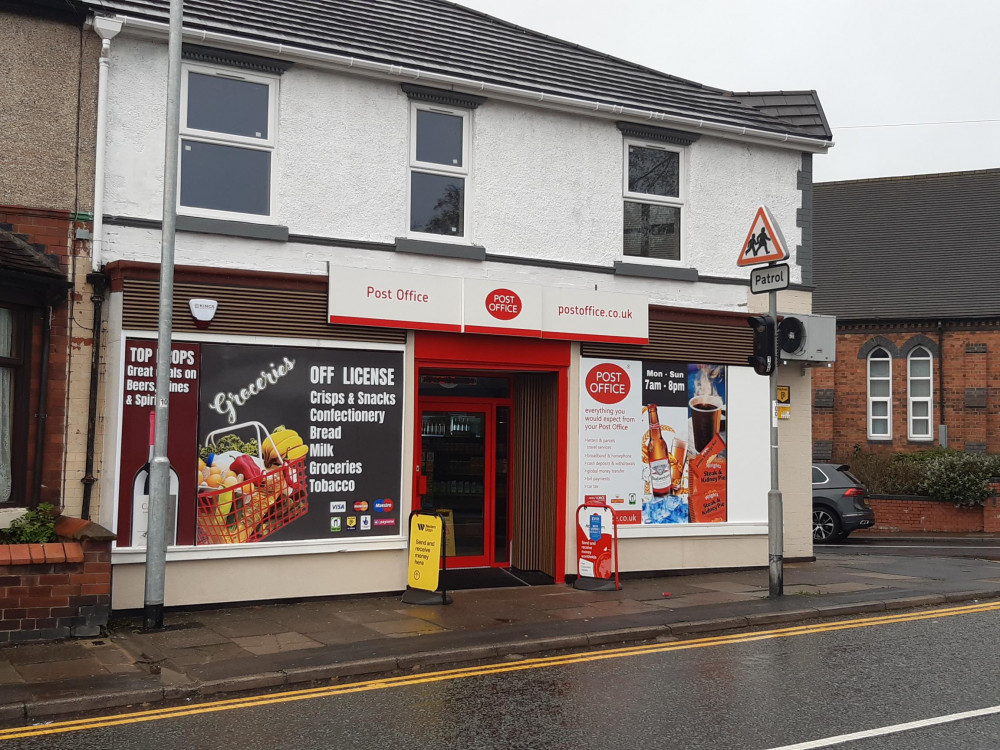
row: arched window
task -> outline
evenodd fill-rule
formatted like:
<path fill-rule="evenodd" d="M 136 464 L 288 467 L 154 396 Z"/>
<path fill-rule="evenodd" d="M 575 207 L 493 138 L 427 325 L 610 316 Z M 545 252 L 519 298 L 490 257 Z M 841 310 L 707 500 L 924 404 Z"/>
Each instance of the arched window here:
<path fill-rule="evenodd" d="M 891 389 L 892 361 L 888 352 L 880 347 L 872 350 L 867 359 L 868 366 L 867 381 L 868 388 L 867 411 L 868 437 L 874 440 L 892 440 L 891 421 Z"/>
<path fill-rule="evenodd" d="M 914 440 L 932 440 L 933 399 L 932 374 L 932 355 L 925 347 L 916 347 L 908 355 L 908 383 L 907 408 L 908 438 Z"/>

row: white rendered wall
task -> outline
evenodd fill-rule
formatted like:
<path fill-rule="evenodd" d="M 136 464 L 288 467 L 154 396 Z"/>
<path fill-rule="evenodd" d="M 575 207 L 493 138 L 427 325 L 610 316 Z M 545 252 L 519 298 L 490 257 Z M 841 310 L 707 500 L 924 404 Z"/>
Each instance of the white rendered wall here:
<path fill-rule="evenodd" d="M 471 178 L 467 200 L 468 242 L 484 245 L 490 253 L 609 266 L 621 258 L 623 139 L 612 120 L 532 107 L 492 99 L 471 112 Z M 407 230 L 407 164 L 410 104 L 397 83 L 296 65 L 281 76 L 273 176 L 276 186 L 272 222 L 289 228 L 292 234 L 391 243 Z M 705 136 L 687 149 L 687 203 L 683 212 L 685 263 L 705 275 L 745 278 L 734 263 L 758 205 L 770 206 L 793 253 L 801 234 L 794 221 L 802 199 L 795 182 L 801 158 L 799 152 Z M 159 220 L 161 212 L 166 45 L 123 35 L 113 45 L 110 81 L 106 213 L 114 215 Z M 248 258 L 246 241 L 229 240 L 240 247 L 230 256 L 198 255 L 193 247 L 178 257 L 178 263 L 209 263 L 280 271 L 321 272 L 314 251 L 265 246 Z M 158 260 L 158 245 L 109 246 L 106 259 Z M 792 281 L 799 281 L 799 268 L 792 264 Z"/>
<path fill-rule="evenodd" d="M 346 554 L 322 554 L 251 557 L 236 560 L 228 558 L 173 562 L 168 565 L 165 580 L 164 602 L 166 607 L 248 601 L 263 601 L 307 597 L 401 591 L 405 588 L 407 557 L 404 550 L 357 552 Z M 112 587 L 112 608 L 116 610 L 136 609 L 143 606 L 145 566 L 141 563 L 115 565 Z"/>
<path fill-rule="evenodd" d="M 297 243 L 284 243 L 187 232 L 178 232 L 175 243 L 175 261 L 177 265 L 208 265 L 235 269 L 279 271 L 327 276 L 327 262 L 332 262 L 335 266 L 470 278 L 486 278 L 500 282 L 506 281 L 557 287 L 564 286 L 643 295 L 653 305 L 733 311 L 746 311 L 746 287 L 733 284 L 694 283 L 495 262 L 477 262 L 422 255 Z M 158 263 L 160 255 L 160 230 L 106 225 L 105 260 L 126 259 Z"/>

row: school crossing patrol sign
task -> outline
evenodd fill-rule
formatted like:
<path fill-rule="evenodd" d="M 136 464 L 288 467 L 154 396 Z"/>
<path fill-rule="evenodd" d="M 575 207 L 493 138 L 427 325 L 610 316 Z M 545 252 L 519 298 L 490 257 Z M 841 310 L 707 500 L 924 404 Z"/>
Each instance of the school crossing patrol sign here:
<path fill-rule="evenodd" d="M 772 263 L 787 259 L 789 255 L 785 241 L 776 222 L 771 215 L 766 206 L 759 206 L 749 232 L 742 246 L 737 262 L 738 267 L 745 267 L 765 263 Z"/>

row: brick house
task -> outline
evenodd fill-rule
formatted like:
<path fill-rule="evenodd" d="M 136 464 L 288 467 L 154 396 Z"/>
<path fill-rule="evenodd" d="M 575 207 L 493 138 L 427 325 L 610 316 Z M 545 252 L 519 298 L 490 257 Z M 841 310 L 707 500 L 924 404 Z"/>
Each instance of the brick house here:
<path fill-rule="evenodd" d="M 814 190 L 815 313 L 837 315 L 837 361 L 833 367 L 813 370 L 813 459 L 848 461 L 856 447 L 870 451 L 909 452 L 940 445 L 975 453 L 1000 453 L 1000 269 L 994 260 L 1000 241 L 1000 169 L 815 184 Z"/>
<path fill-rule="evenodd" d="M 101 39 L 84 29 L 85 14 L 66 3 L 43 1 L 5 3 L 0 13 L 0 78 L 5 82 L 0 118 L 4 154 L 0 178 L 0 509 L 29 507 L 45 501 L 79 515 L 82 510 L 87 463 L 85 457 L 91 419 L 88 410 L 94 324 L 88 236 L 93 195 L 96 71 Z"/>

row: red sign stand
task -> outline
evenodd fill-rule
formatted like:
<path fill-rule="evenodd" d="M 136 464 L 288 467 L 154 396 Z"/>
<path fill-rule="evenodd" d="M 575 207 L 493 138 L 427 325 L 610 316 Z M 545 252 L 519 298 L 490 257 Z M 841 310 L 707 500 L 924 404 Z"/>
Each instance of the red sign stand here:
<path fill-rule="evenodd" d="M 605 496 L 585 496 L 585 503 L 578 508 L 577 517 L 577 537 L 578 575 L 573 585 L 577 589 L 589 591 L 605 591 L 620 590 L 618 563 L 618 545 L 617 518 L 613 508 L 607 503 Z"/>

